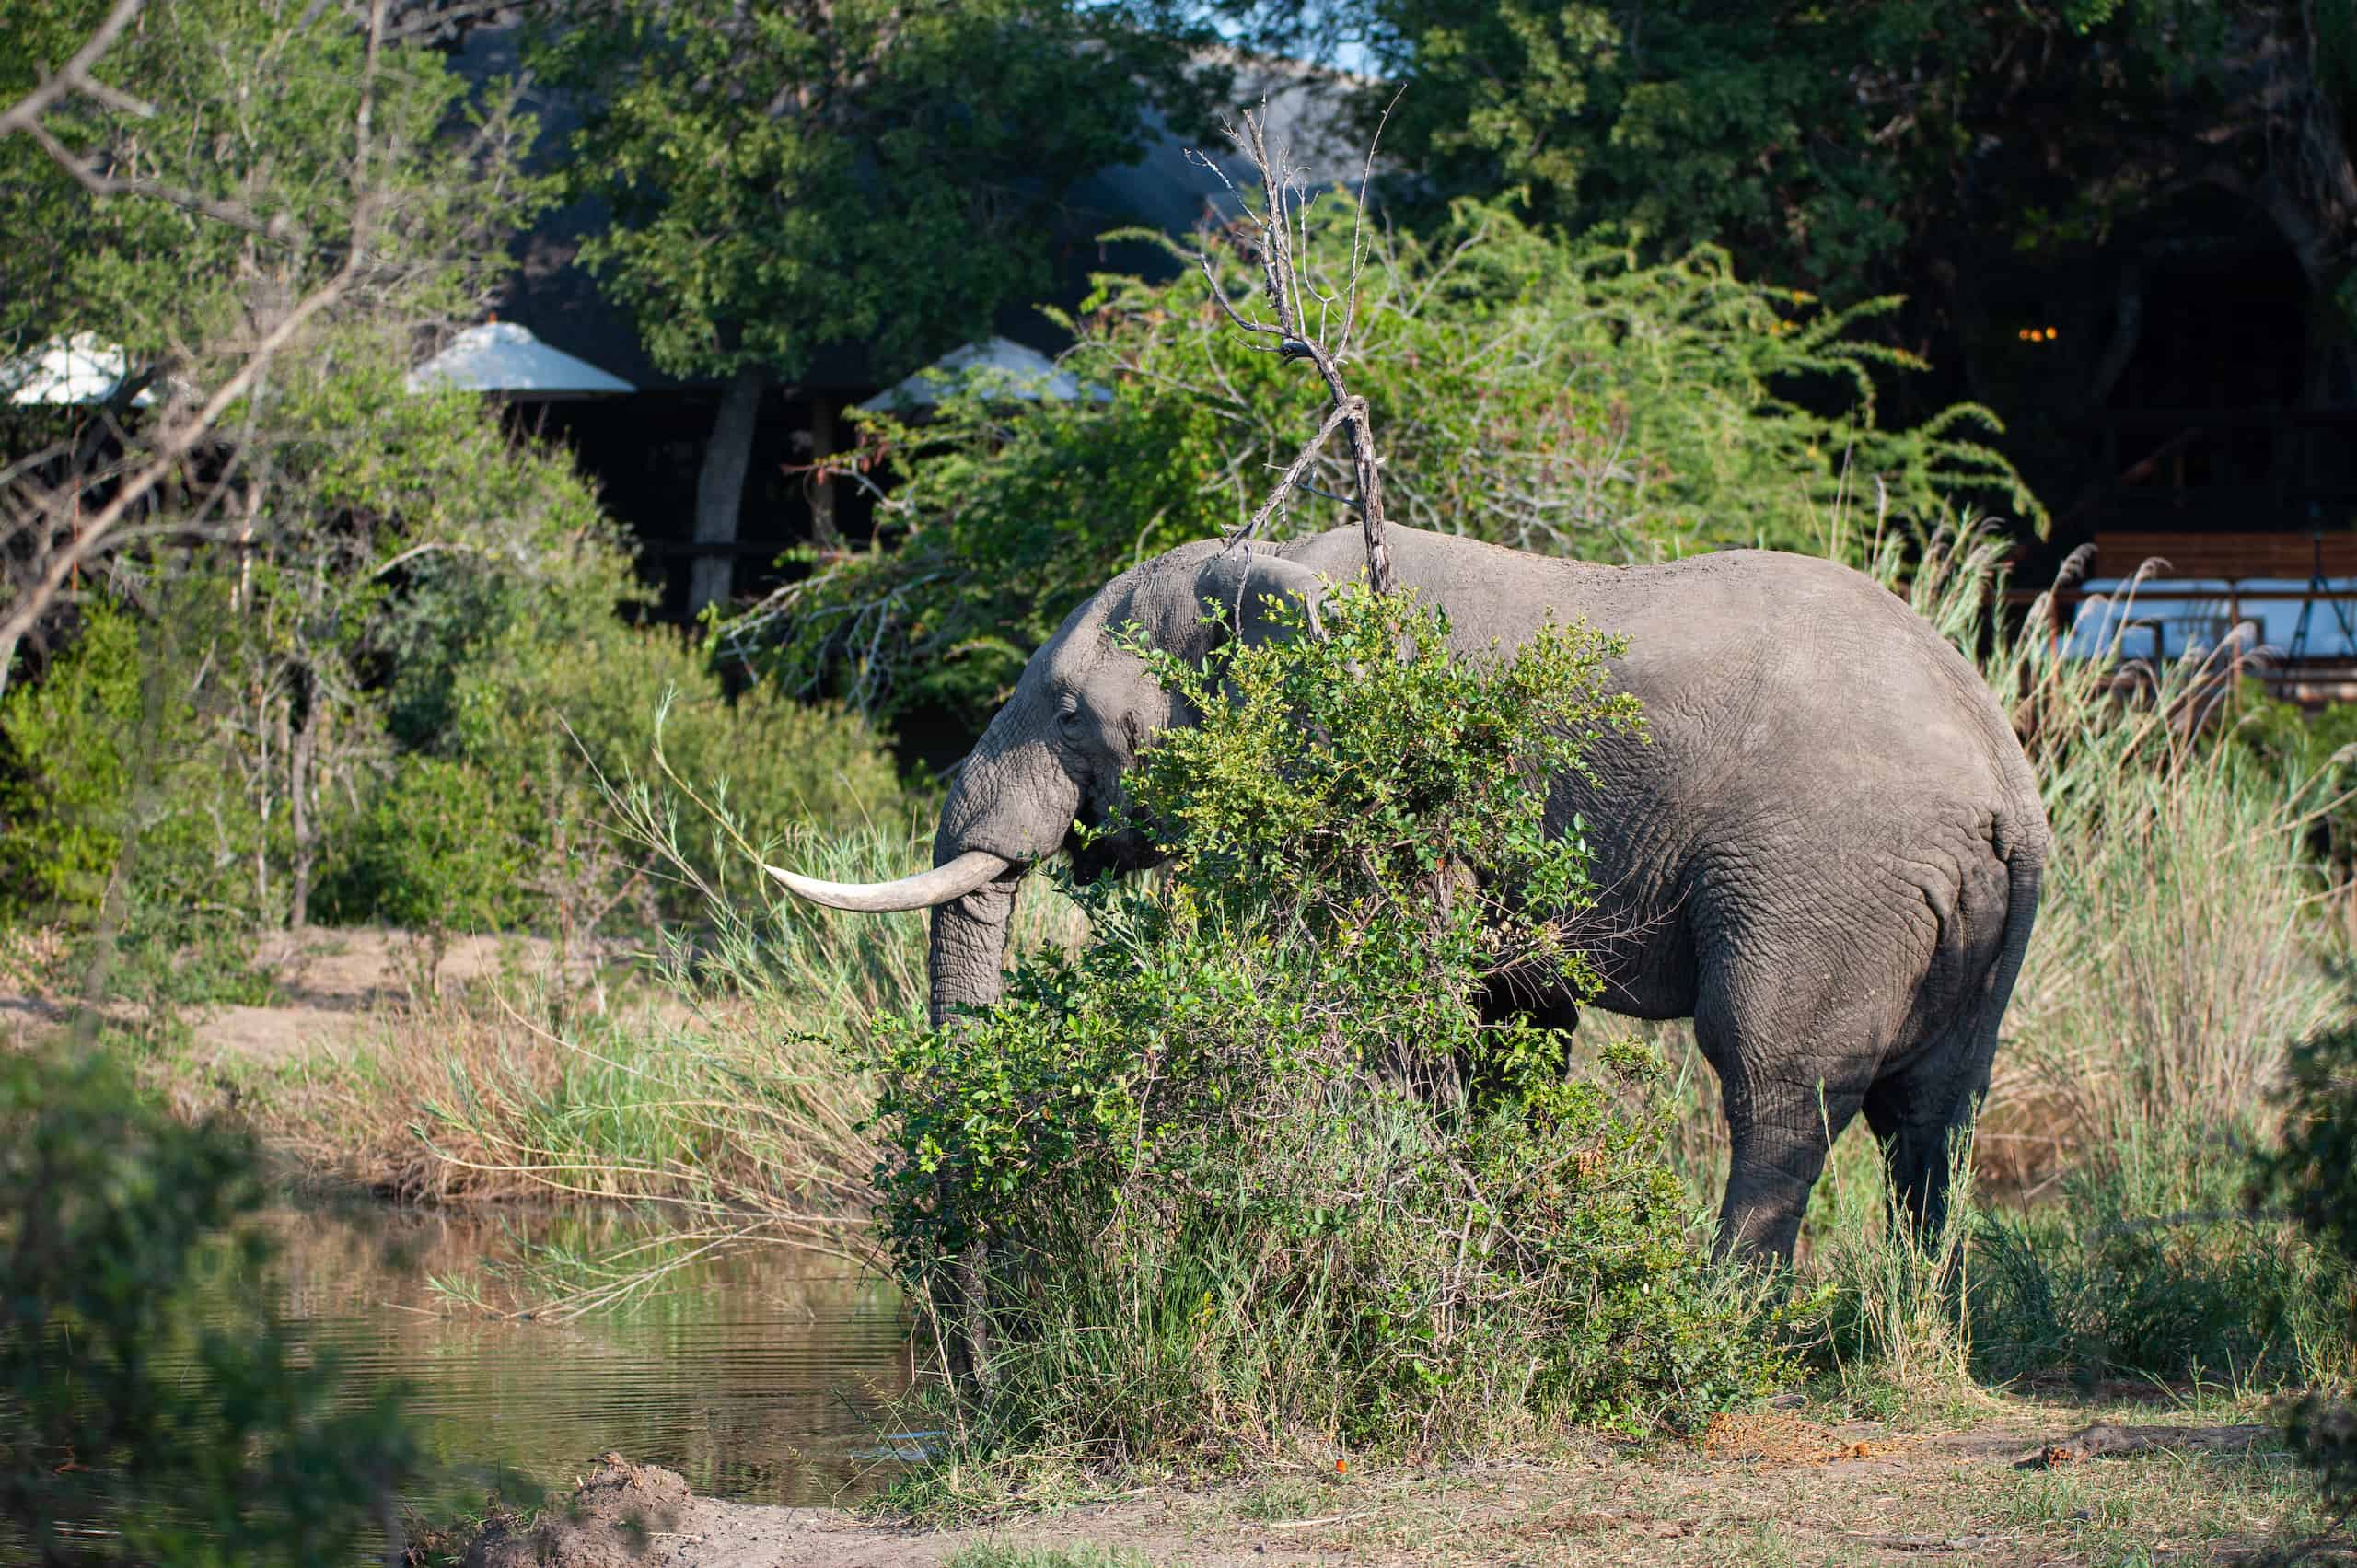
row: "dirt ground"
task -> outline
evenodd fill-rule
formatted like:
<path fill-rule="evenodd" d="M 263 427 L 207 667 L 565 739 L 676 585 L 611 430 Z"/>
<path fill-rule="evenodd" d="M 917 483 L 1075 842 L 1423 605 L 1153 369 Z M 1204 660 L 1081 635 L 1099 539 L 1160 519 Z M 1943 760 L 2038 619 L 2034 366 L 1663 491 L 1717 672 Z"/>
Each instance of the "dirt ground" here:
<path fill-rule="evenodd" d="M 959 1562 L 961 1568 L 1082 1568 L 1317 1564 L 1989 1563 L 2354 1561 L 2346 1538 L 2327 1539 L 2268 1423 L 2140 1411 L 2094 1424 L 2084 1404 L 2008 1400 L 1989 1418 L 1954 1431 L 1910 1434 L 1875 1423 L 1822 1424 L 1786 1411 L 1722 1419 L 1698 1446 L 1649 1450 L 1598 1442 L 1544 1460 L 1307 1474 L 1197 1488 L 1167 1487 L 951 1531 L 875 1525 L 837 1510 L 761 1507 L 691 1497 L 677 1476 L 607 1456 L 602 1468 L 541 1525 L 493 1524 L 465 1560 L 476 1567 L 873 1568 Z"/>
<path fill-rule="evenodd" d="M 558 961 L 554 944 L 544 938 L 515 935 L 451 937 L 437 956 L 422 935 L 398 929 L 356 927 L 274 934 L 254 953 L 253 967 L 270 977 L 274 997 L 268 1005 L 215 1005 L 190 1012 L 189 1063 L 200 1069 L 231 1063 L 265 1067 L 293 1062 L 314 1051 L 347 1047 L 366 1038 L 388 1012 L 400 1010 L 425 993 L 486 981 L 546 980 Z M 35 1034 L 68 1022 L 72 999 L 0 980 L 0 1034 Z M 575 982 L 590 982 L 624 955 L 619 946 L 600 943 L 568 954 L 565 968 Z"/>

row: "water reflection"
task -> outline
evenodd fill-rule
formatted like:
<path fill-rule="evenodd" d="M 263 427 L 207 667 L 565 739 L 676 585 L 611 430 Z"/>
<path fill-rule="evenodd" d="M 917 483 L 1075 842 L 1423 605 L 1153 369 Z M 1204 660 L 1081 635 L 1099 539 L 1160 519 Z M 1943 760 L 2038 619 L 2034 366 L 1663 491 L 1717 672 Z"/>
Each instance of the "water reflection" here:
<path fill-rule="evenodd" d="M 333 1350 L 349 1374 L 355 1399 L 378 1379 L 407 1379 L 416 1427 L 436 1462 L 489 1484 L 502 1466 L 522 1473 L 535 1487 L 569 1486 L 607 1449 L 680 1471 L 698 1493 L 770 1503 L 820 1504 L 837 1500 L 877 1467 L 854 1453 L 877 1443 L 876 1408 L 906 1385 L 905 1322 L 890 1287 L 806 1255 L 777 1249 L 700 1262 L 675 1274 L 657 1295 L 574 1323 L 505 1320 L 448 1301 L 428 1278 L 469 1275 L 483 1255 L 513 1254 L 518 1239 L 610 1246 L 650 1232 L 657 1222 L 624 1214 L 506 1214 L 493 1218 L 369 1207 L 273 1212 L 267 1222 L 281 1249 L 271 1271 L 288 1316 L 314 1351 Z M 259 1281 L 224 1282 L 224 1289 L 260 1288 Z"/>

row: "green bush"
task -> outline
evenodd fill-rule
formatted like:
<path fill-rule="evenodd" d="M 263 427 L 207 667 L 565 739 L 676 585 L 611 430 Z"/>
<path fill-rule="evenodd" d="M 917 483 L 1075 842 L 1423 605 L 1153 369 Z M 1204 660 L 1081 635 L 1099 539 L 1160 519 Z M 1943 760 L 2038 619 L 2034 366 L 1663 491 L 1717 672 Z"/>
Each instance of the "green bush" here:
<path fill-rule="evenodd" d="M 2308 1386 L 2340 1373 L 2352 1344 L 2347 1309 L 2357 1274 L 2339 1255 L 2306 1239 L 2294 1224 L 2249 1204 L 2255 1130 L 2182 1114 L 2175 1120 L 2142 1125 L 2064 1176 L 2056 1202 L 2011 1214 L 1986 1214 L 1974 1242 L 1971 1348 L 1978 1371 L 1995 1379 L 2061 1376 L 2084 1383 L 2122 1377 L 2275 1388 Z"/>
<path fill-rule="evenodd" d="M 323 895 L 332 917 L 462 929 L 543 928 L 612 906 L 627 887 L 645 892 L 620 909 L 688 921 L 702 916 L 701 897 L 673 866 L 655 877 L 605 832 L 601 784 L 649 776 L 658 715 L 668 765 L 699 792 L 726 788 L 734 819 L 756 844 L 811 827 L 843 828 L 871 817 L 896 822 L 906 813 L 891 761 L 858 718 L 786 700 L 770 684 L 728 698 L 705 657 L 676 632 L 630 629 L 609 617 L 551 637 L 543 628 L 521 622 L 447 667 L 447 684 L 418 679 L 403 691 L 407 714 L 432 719 L 370 806 Z M 684 846 L 691 866 L 708 872 L 725 856 L 720 846 L 691 839 Z M 667 784 L 658 806 L 681 804 Z"/>
<path fill-rule="evenodd" d="M 2357 1336 L 2357 1286 L 2349 1276 L 2357 1271 L 2357 1022 L 2345 1016 L 2336 1028 L 2319 1031 L 2293 1051 L 2286 1094 L 2287 1112 L 2282 1146 L 2262 1164 L 2262 1189 L 2285 1200 L 2305 1232 L 2342 1265 L 2341 1288 L 2328 1304 L 2340 1336 L 2340 1354 L 2316 1381 L 2322 1385 L 2293 1407 L 2288 1425 L 2292 1445 L 2314 1470 L 2330 1503 L 2344 1515 L 2357 1509 L 2357 1370 L 2349 1345 Z M 2343 988 L 2357 995 L 2357 975 L 2342 970 Z"/>
<path fill-rule="evenodd" d="M 68 935 L 43 979 L 64 991 L 80 991 L 97 975 L 105 992 L 162 1008 L 211 1001 L 264 1001 L 269 979 L 249 966 L 249 933 L 268 912 L 250 872 L 260 848 L 284 842 L 283 826 L 249 814 L 216 710 L 181 632 L 187 605 L 176 603 L 171 624 L 148 621 L 94 597 L 75 641 L 56 655 L 40 682 L 17 685 L 0 704 L 0 919 L 53 924 Z"/>
<path fill-rule="evenodd" d="M 417 930 L 499 931 L 528 926 L 537 905 L 526 879 L 530 840 L 538 825 L 522 808 L 520 780 L 500 778 L 473 761 L 415 754 L 402 757 L 354 819 L 319 898 L 320 912 L 331 921 L 377 921 Z"/>
<path fill-rule="evenodd" d="M 228 865 L 251 845 L 237 820 L 215 821 L 226 784 L 218 757 L 207 749 L 204 716 L 188 691 L 180 661 L 133 614 L 95 598 L 78 634 L 37 683 L 17 685 L 0 704 L 0 911 L 11 918 L 85 921 L 98 909 L 135 816 L 145 879 L 160 893 L 190 902 L 216 902 L 239 896 Z"/>
<path fill-rule="evenodd" d="M 355 1400 L 331 1359 L 308 1360 L 296 1339 L 249 1294 L 228 1319 L 198 1322 L 193 1284 L 206 1267 L 260 1268 L 266 1249 L 239 1224 L 262 1200 L 250 1139 L 213 1124 L 190 1126 L 143 1102 L 103 1056 L 72 1063 L 40 1055 L 0 1053 L 0 1240 L 8 1287 L 0 1297 L 0 1556 L 23 1551 L 46 1563 L 305 1564 L 355 1562 L 366 1536 L 389 1519 L 394 1492 L 419 1463 L 395 1390 Z"/>
<path fill-rule="evenodd" d="M 1147 652 L 1157 675 L 1203 722 L 1164 734 L 1131 777 L 1127 822 L 1172 854 L 1166 877 L 1083 889 L 1094 940 L 1022 962 L 999 1006 L 936 1031 L 908 1021 L 877 1033 L 878 1117 L 889 1152 L 878 1172 L 895 1258 L 973 1372 L 962 1455 L 1055 1450 L 1128 1459 L 1191 1459 L 1314 1439 L 1418 1451 L 1485 1447 L 1564 1420 L 1632 1430 L 1689 1423 L 1767 1385 L 1782 1363 L 1755 1329 L 1755 1297 L 1709 1261 L 1693 1207 L 1664 1159 L 1669 1113 L 1645 1052 L 1616 1049 L 1594 1075 L 1570 1071 L 1562 1033 L 1481 1012 L 1484 988 L 1511 979 L 1593 989 L 1580 923 L 1594 903 L 1580 838 L 1546 839 L 1527 770 L 1572 768 L 1600 729 L 1640 723 L 1632 700 L 1603 691 L 1608 638 L 1555 628 L 1511 656 L 1453 660 L 1440 613 L 1346 587 L 1326 600 L 1322 634 L 1225 650 L 1200 670 Z"/>

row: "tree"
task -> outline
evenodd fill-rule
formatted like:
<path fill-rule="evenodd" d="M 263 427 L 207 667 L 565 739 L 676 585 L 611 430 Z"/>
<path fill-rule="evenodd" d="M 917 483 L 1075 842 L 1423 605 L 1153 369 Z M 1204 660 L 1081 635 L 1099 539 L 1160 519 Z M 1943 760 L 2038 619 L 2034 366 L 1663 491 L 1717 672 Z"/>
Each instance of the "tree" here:
<path fill-rule="evenodd" d="M 111 889 L 118 933 L 132 840 L 149 834 L 140 889 L 162 915 L 201 908 L 304 923 L 338 795 L 350 804 L 387 764 L 382 689 L 395 655 L 495 634 L 518 616 L 565 629 L 608 618 L 628 575 L 605 519 L 569 461 L 511 441 L 479 398 L 411 392 L 403 377 L 432 330 L 475 315 L 507 263 L 503 245 L 550 194 L 516 167 L 531 129 L 504 88 L 471 105 L 436 51 L 388 41 L 380 3 L 366 20 L 285 0 L 127 0 L 114 5 L 4 0 L 10 34 L 31 44 L 0 82 L 17 90 L 0 145 L 0 215 L 25 238 L 0 260 L 0 343 L 14 355 L 77 333 L 123 347 L 126 375 L 105 409 L 11 412 L 0 427 L 7 595 L 0 603 L 0 671 L 29 633 L 87 655 L 54 700 L 20 689 L 0 714 L 0 794 L 16 871 L 75 845 L 66 878 L 19 875 L 1 900 L 52 917 L 91 914 L 90 874 Z M 433 586 L 446 576 L 469 586 L 462 615 Z"/>
<path fill-rule="evenodd" d="M 1602 223 L 1624 226 L 1669 254 L 1702 242 L 1726 246 L 1747 273 L 1815 290 L 1840 305 L 1893 291 L 1910 296 L 1884 331 L 1941 363 L 1952 388 L 1996 408 L 2016 427 L 2014 455 L 2034 454 L 2057 425 L 2103 405 L 2136 352 L 2145 323 L 2143 279 L 2155 262 L 2271 231 L 2298 263 L 2309 300 L 2306 360 L 2282 401 L 2312 404 L 2357 397 L 2357 10 L 2319 0 L 2042 0 L 1999 6 L 1968 0 L 1561 3 L 1545 0 L 1327 0 L 1295 10 L 1257 0 L 1213 0 L 1260 42 L 1363 58 L 1379 78 L 1357 98 L 1362 123 L 1390 110 L 1384 148 L 1411 177 L 1394 193 L 1429 199 L 1510 193 L 1527 217 L 1576 232 Z M 2026 362 L 2015 337 L 2027 308 L 2063 327 L 2061 343 Z M 2075 462 L 2057 448 L 2032 477 L 2059 489 Z"/>
<path fill-rule="evenodd" d="M 0 221 L 13 239 L 0 257 L 0 356 L 13 361 L 79 334 L 122 350 L 125 374 L 96 414 L 10 415 L 0 510 L 7 582 L 0 614 L 0 684 L 21 645 L 87 577 L 113 585 L 132 545 L 165 540 L 253 541 L 278 472 L 271 421 L 290 386 L 328 387 L 370 364 L 405 368 L 421 331 L 477 314 L 505 261 L 504 240 L 548 198 L 546 184 L 520 175 L 516 156 L 531 130 L 504 89 L 471 106 L 435 51 L 385 41 L 381 2 L 360 27 L 344 12 L 276 0 L 120 0 L 109 10 L 90 0 L 0 0 L 0 23 L 19 48 L 0 70 Z"/>
<path fill-rule="evenodd" d="M 599 0 L 576 10 L 535 52 L 539 69 L 587 97 L 588 121 L 572 143 L 571 189 L 610 204 L 611 225 L 585 242 L 581 257 L 612 298 L 633 313 L 649 353 L 668 374 L 722 377 L 725 387 L 698 482 L 694 538 L 702 544 L 733 543 L 758 403 L 772 381 L 797 379 L 825 350 L 863 349 L 876 376 L 888 380 L 986 326 L 1000 305 L 1034 296 L 1046 274 L 1051 211 L 1081 174 L 1136 157 L 1149 128 L 1143 113 L 1157 101 L 1184 117 L 1197 101 L 1187 59 L 1198 34 L 1173 22 L 1161 0 L 796 0 L 749 7 L 731 0 Z M 720 552 L 695 563 L 691 609 L 726 598 L 732 558 Z"/>

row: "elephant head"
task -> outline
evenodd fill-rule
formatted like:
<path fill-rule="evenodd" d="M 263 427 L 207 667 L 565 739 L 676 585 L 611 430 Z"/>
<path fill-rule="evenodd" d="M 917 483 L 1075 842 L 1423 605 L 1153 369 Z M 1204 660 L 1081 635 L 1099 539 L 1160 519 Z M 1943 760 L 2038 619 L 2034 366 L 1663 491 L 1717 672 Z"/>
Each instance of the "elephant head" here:
<path fill-rule="evenodd" d="M 766 868 L 795 894 L 830 907 L 870 912 L 933 909 L 929 961 L 932 1016 L 937 1024 L 960 1008 L 989 1005 L 997 998 L 1016 893 L 1029 868 L 1062 848 L 1073 851 L 1079 879 L 1150 865 L 1150 847 L 1132 834 L 1106 835 L 1083 847 L 1076 830 L 1103 823 L 1120 804 L 1123 773 L 1157 730 L 1186 720 L 1138 656 L 1119 645 L 1119 633 L 1134 624 L 1148 645 L 1199 661 L 1229 636 L 1256 640 L 1271 633 L 1270 599 L 1299 598 L 1313 616 L 1323 585 L 1307 568 L 1263 550 L 1224 550 L 1213 540 L 1178 549 L 1121 575 L 1075 610 L 1038 653 L 960 770 L 942 811 L 931 870 L 881 885 L 819 882 L 774 866 Z"/>

